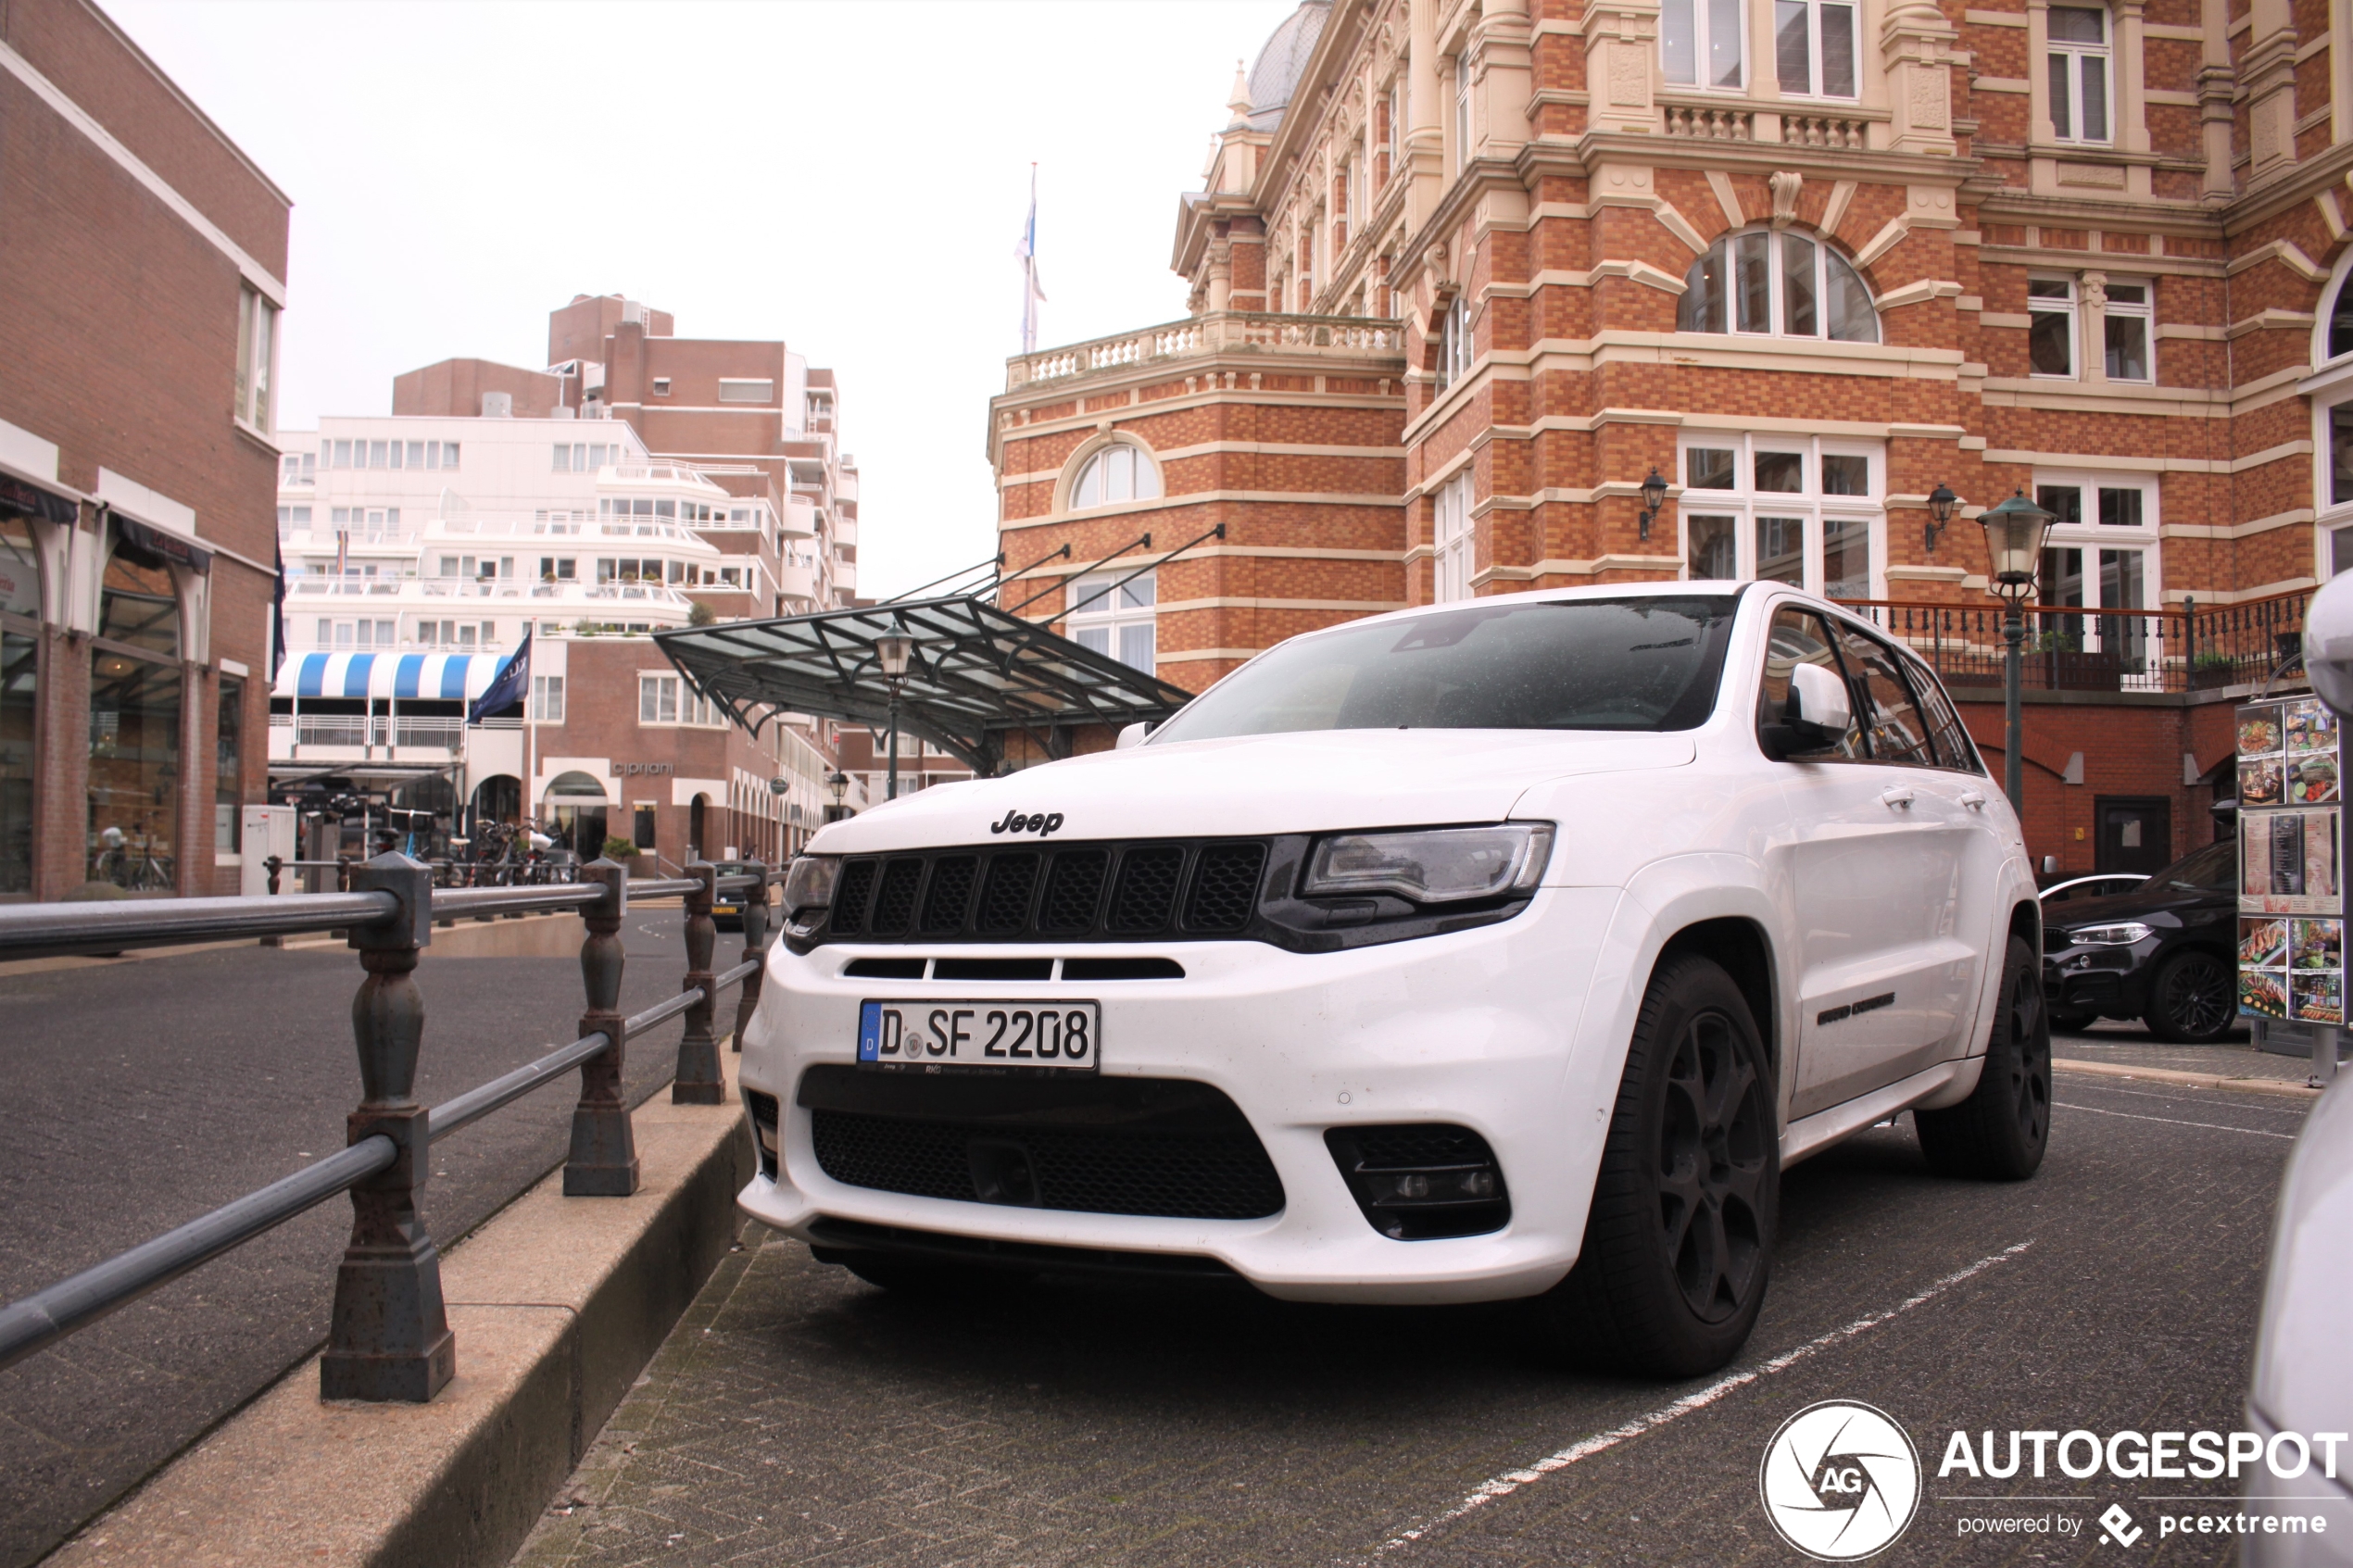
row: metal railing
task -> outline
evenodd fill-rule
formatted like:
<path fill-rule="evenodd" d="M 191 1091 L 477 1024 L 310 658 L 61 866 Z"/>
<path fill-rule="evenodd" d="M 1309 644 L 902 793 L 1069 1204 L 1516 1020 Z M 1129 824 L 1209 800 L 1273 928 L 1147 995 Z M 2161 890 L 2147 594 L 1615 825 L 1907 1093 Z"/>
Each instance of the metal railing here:
<path fill-rule="evenodd" d="M 2179 609 L 2096 610 L 2076 607 L 2034 605 L 2025 608 L 2021 676 L 2025 690 L 2186 693 L 2248 685 L 2286 675 L 2300 668 L 2303 617 L 2309 589 L 2222 607 L 2202 609 L 2191 599 Z M 2003 685 L 2007 652 L 2001 607 L 1843 599 L 1840 603 L 1876 623 L 1928 660 L 1948 686 L 1961 691 Z"/>
<path fill-rule="evenodd" d="M 354 1225 L 338 1271 L 321 1379 L 322 1399 L 425 1402 L 454 1375 L 455 1348 L 442 1297 L 438 1251 L 416 1206 L 431 1145 L 576 1069 L 582 1081 L 562 1180 L 567 1197 L 628 1197 L 641 1183 L 630 1112 L 623 1089 L 625 1047 L 632 1036 L 683 1013 L 672 1103 L 721 1105 L 726 1089 L 712 1022 L 721 992 L 741 982 L 734 1030 L 736 1050 L 758 1001 L 767 938 L 769 868 L 720 877 L 709 862 L 695 861 L 683 878 L 635 880 L 609 859 L 582 868 L 579 883 L 535 887 L 435 889 L 430 866 L 392 853 L 347 868 L 346 891 L 301 896 L 0 906 L 0 960 L 120 951 L 137 947 L 345 930 L 366 972 L 351 1010 L 364 1097 L 347 1120 L 347 1148 L 0 1310 L 0 1368 L 36 1353 L 153 1290 L 346 1191 L 351 1195 Z M 575 1041 L 435 1108 L 421 1106 L 412 1092 L 423 1035 L 424 1006 L 412 976 L 436 919 L 576 909 L 588 928 L 581 957 L 586 1001 Z M 617 1010 L 624 961 L 620 932 L 633 897 L 685 897 L 686 970 L 680 995 L 630 1017 Z M 720 888 L 745 890 L 743 961 L 714 973 L 714 900 Z"/>

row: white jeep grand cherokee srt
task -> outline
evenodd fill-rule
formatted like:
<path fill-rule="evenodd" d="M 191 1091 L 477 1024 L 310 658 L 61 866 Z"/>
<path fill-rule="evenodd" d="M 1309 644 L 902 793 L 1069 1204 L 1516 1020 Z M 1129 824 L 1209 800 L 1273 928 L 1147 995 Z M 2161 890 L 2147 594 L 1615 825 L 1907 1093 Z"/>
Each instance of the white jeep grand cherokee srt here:
<path fill-rule="evenodd" d="M 1252 659 L 1145 739 L 991 780 L 932 789 L 824 828 L 789 871 L 784 920 L 740 1070 L 760 1164 L 742 1208 L 872 1282 L 908 1288 L 974 1280 L 982 1269 L 1234 1274 L 1281 1298 L 1426 1304 L 1534 1297 L 1550 1341 L 1579 1360 L 1669 1378 L 1728 1361 L 1754 1325 L 1768 1274 L 1783 1167 L 1908 1108 L 1931 1165 L 1945 1173 L 2019 1180 L 2038 1167 L 2048 1129 L 2049 1047 L 2038 972 L 2038 904 L 2020 830 L 1931 670 L 1856 619 L 1783 585 L 1673 583 L 1520 594 L 1389 614 L 1297 637 Z"/>

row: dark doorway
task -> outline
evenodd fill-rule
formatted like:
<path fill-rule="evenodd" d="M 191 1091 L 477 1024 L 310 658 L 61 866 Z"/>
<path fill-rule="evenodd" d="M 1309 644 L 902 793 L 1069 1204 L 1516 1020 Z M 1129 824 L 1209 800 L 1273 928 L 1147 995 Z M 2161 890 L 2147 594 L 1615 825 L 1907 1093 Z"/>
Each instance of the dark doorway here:
<path fill-rule="evenodd" d="M 657 848 L 657 809 L 654 805 L 642 803 L 635 806 L 633 813 L 633 841 L 639 849 L 650 852 Z"/>
<path fill-rule="evenodd" d="M 2096 872 L 2153 873 L 2173 861 L 2171 799 L 2164 797 L 2099 797 L 2095 800 L 2096 832 Z"/>
<path fill-rule="evenodd" d="M 688 847 L 690 859 L 709 859 L 704 844 L 708 797 L 698 793 L 692 799 L 689 809 Z"/>

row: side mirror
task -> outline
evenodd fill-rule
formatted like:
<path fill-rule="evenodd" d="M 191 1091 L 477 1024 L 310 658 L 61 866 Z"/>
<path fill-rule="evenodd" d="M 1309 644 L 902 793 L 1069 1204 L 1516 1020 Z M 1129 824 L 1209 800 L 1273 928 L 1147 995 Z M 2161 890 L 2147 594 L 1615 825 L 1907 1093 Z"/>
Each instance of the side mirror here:
<path fill-rule="evenodd" d="M 1769 753 L 1778 760 L 1834 747 L 1843 737 L 1852 722 L 1851 696 L 1844 682 L 1835 671 L 1817 664 L 1799 663 L 1791 671 L 1791 684 L 1780 723 L 1767 726 L 1762 737 Z"/>
<path fill-rule="evenodd" d="M 1114 749 L 1126 749 L 1142 744 L 1148 737 L 1152 726 L 1147 722 L 1138 721 L 1124 727 L 1118 732 Z"/>

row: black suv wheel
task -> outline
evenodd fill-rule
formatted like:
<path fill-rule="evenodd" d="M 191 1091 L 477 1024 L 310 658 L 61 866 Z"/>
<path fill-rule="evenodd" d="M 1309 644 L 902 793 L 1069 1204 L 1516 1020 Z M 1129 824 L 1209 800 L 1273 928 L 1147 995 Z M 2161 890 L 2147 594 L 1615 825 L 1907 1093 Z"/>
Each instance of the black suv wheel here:
<path fill-rule="evenodd" d="M 2220 957 L 2201 949 L 2187 949 L 2166 959 L 2152 978 L 2146 1024 L 2161 1039 L 2174 1043 L 2210 1044 L 2224 1037 L 2236 1021 L 2235 972 Z"/>

